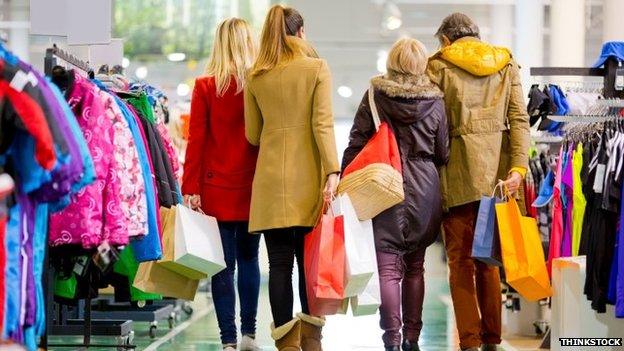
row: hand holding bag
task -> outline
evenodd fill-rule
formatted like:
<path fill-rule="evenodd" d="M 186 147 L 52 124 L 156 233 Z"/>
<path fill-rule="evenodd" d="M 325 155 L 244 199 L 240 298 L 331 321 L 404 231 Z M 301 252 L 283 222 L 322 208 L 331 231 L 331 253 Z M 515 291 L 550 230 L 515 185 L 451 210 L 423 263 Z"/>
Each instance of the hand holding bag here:
<path fill-rule="evenodd" d="M 306 235 L 304 245 L 304 266 L 306 282 L 306 289 L 310 314 L 317 316 L 333 315 L 339 311 L 342 305 L 344 297 L 345 258 L 344 235 L 344 217 L 324 213 L 328 206 L 325 202 L 320 220 L 312 232 Z"/>
<path fill-rule="evenodd" d="M 515 200 L 505 187 L 506 201 L 495 205 L 501 244 L 501 250 L 507 283 L 525 298 L 530 301 L 536 301 L 552 295 L 550 280 L 548 274 L 540 237 L 535 219 L 528 217 L 523 217 Z"/>
<path fill-rule="evenodd" d="M 350 164 L 345 169 L 337 192 L 349 194 L 352 203 L 360 220 L 366 220 L 371 219 L 387 209 L 402 202 L 404 198 L 403 182 L 401 160 L 396 139 L 388 124 L 380 121 L 374 98 L 374 88 L 370 86 L 368 92 L 368 99 L 376 131 L 373 136 Z"/>

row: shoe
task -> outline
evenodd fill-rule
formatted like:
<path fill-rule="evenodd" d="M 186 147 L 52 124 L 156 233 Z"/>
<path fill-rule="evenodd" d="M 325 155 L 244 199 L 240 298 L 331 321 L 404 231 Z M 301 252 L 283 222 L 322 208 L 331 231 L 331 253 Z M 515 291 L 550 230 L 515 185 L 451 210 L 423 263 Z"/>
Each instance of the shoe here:
<path fill-rule="evenodd" d="M 401 351 L 401 347 L 399 346 L 388 346 L 390 347 L 385 347 L 385 351 Z"/>
<path fill-rule="evenodd" d="M 236 351 L 236 346 L 231 345 L 227 344 L 229 345 L 223 345 L 223 351 Z"/>
<path fill-rule="evenodd" d="M 325 319 L 321 317 L 316 317 L 312 316 L 302 313 L 298 313 L 297 316 L 301 321 L 301 347 L 302 351 L 322 351 L 322 346 L 321 342 L 322 336 L 322 329 L 325 324 Z"/>
<path fill-rule="evenodd" d="M 255 335 L 243 335 L 242 338 L 240 346 L 240 350 L 243 351 L 259 351 L 261 350 L 259 346 L 257 344 L 255 339 Z"/>
<path fill-rule="evenodd" d="M 402 351 L 420 351 L 420 349 L 418 343 L 419 342 L 416 342 L 412 343 L 407 340 L 404 340 L 401 347 L 402 349 Z"/>
<path fill-rule="evenodd" d="M 497 351 L 499 350 L 498 345 L 494 344 L 483 344 L 481 347 L 481 351 Z"/>
<path fill-rule="evenodd" d="M 273 323 L 271 327 L 272 329 L 271 336 L 275 341 L 275 345 L 278 351 L 301 351 L 301 323 L 300 319 L 296 318 L 283 325 L 279 327 L 275 328 Z"/>

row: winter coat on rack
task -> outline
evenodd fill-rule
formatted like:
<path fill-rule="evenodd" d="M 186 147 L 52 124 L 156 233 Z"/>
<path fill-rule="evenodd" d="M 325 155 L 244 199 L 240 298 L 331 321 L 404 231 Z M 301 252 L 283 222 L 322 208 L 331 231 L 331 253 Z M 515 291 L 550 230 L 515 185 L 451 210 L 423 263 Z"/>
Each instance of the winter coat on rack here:
<path fill-rule="evenodd" d="M 236 93 L 237 87 L 236 81 L 232 79 L 227 91 L 221 96 L 217 96 L 215 77 L 203 77 L 196 80 L 192 98 L 189 140 L 186 153 L 182 189 L 183 194 L 201 194 L 203 211 L 221 221 L 248 221 L 250 208 L 252 186 L 258 153 L 258 148 L 250 144 L 245 137 L 244 104 L 243 93 Z"/>
<path fill-rule="evenodd" d="M 426 75 L 416 76 L 390 72 L 386 75 L 373 78 L 371 84 L 375 91 L 375 99 L 381 119 L 389 124 L 396 137 L 401 157 L 404 183 L 405 201 L 381 213 L 373 219 L 377 250 L 402 254 L 425 248 L 434 242 L 439 232 L 442 218 L 442 206 L 438 168 L 446 163 L 448 156 L 448 129 L 442 91 L 430 81 Z M 353 126 L 351 130 L 349 146 L 344 153 L 342 164 L 343 170 L 357 155 L 375 133 L 375 129 L 368 100 L 368 91 L 364 96 L 356 114 Z"/>
<path fill-rule="evenodd" d="M 314 227 L 323 205 L 322 192 L 327 176 L 340 170 L 336 150 L 331 99 L 332 93 L 330 72 L 326 62 L 318 58 L 309 56 L 310 45 L 297 37 L 289 37 L 290 44 L 297 47 L 296 54 L 290 61 L 281 63 L 273 69 L 250 78 L 245 89 L 245 118 L 246 136 L 251 144 L 260 146 L 256 172 L 253 183 L 249 229 L 252 233 L 270 229 L 294 227 Z"/>
<path fill-rule="evenodd" d="M 443 201 L 446 208 L 453 207 L 472 202 L 479 201 L 482 195 L 491 194 L 498 180 L 506 178 L 508 173 L 514 168 L 524 172 L 528 169 L 529 129 L 529 119 L 524 101 L 518 66 L 507 49 L 495 47 L 471 37 L 465 37 L 442 49 L 429 59 L 428 73 L 432 81 L 438 85 L 444 93 L 446 108 L 450 131 L 450 154 L 448 164 L 441 171 Z"/>

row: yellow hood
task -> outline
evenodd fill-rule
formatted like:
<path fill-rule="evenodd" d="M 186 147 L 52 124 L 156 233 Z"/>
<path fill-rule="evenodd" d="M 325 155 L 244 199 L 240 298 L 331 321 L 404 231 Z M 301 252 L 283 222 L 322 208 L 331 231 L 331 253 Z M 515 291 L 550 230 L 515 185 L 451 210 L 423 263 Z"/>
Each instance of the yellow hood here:
<path fill-rule="evenodd" d="M 506 66 L 511 59 L 510 51 L 506 48 L 500 47 L 496 47 L 480 41 L 474 38 L 463 38 L 456 41 L 452 44 L 440 50 L 440 56 L 445 60 L 455 65 L 476 76 L 488 76 L 498 72 Z"/>

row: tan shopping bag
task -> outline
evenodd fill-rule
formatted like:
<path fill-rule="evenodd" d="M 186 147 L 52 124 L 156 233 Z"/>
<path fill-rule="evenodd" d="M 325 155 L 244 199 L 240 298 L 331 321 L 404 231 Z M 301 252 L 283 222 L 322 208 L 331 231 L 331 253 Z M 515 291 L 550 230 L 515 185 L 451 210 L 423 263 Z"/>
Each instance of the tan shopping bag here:
<path fill-rule="evenodd" d="M 161 207 L 160 210 L 162 225 L 162 238 L 163 254 L 162 259 L 157 263 L 160 265 L 172 271 L 189 278 L 198 280 L 207 278 L 209 275 L 178 263 L 174 262 L 175 254 L 175 233 L 176 211 L 176 207 L 169 208 Z"/>
<path fill-rule="evenodd" d="M 137 289 L 147 292 L 160 294 L 164 296 L 177 298 L 192 301 L 195 297 L 198 288 L 199 280 L 189 278 L 172 271 L 153 261 L 140 263 L 133 285 Z"/>

